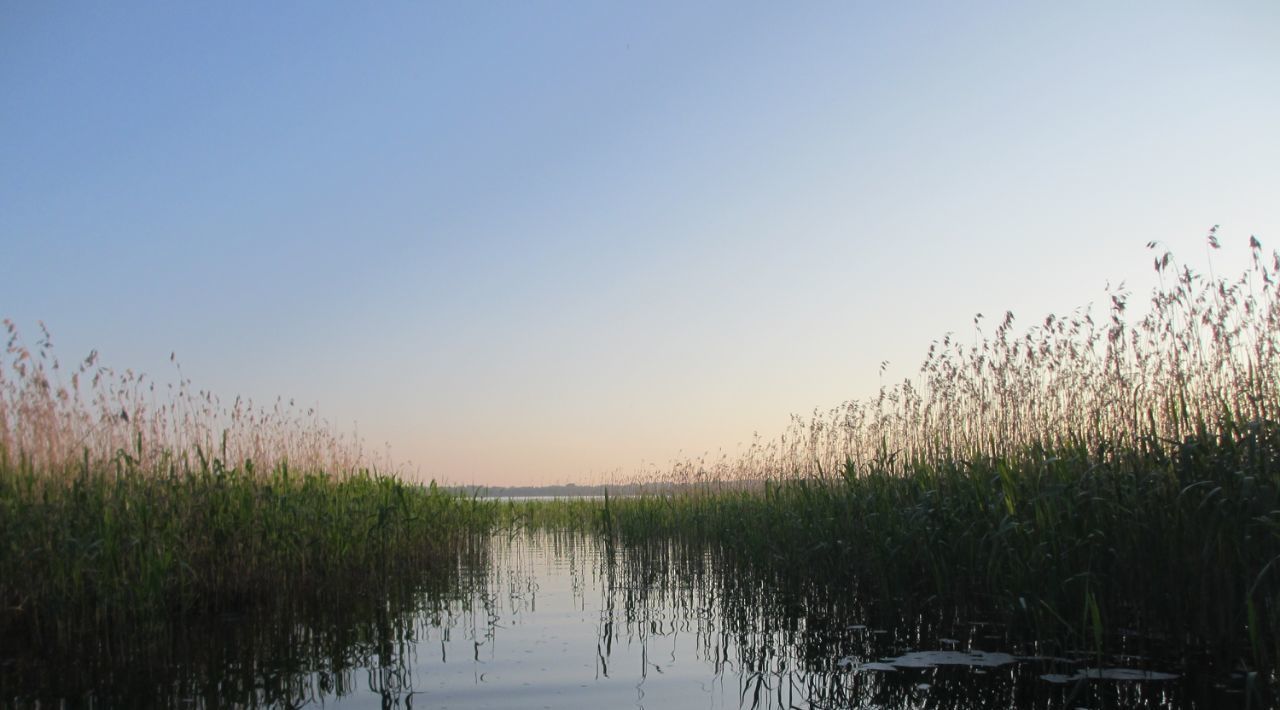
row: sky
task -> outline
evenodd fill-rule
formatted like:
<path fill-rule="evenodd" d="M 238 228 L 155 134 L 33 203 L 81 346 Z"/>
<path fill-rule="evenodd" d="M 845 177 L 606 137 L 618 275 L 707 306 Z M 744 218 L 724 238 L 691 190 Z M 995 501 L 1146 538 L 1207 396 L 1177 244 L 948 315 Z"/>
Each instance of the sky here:
<path fill-rule="evenodd" d="M 32 339 L 42 319 L 64 359 L 99 349 L 104 363 L 172 379 L 171 351 L 196 385 L 228 397 L 293 398 L 394 456 L 412 477 L 494 485 L 603 481 L 780 433 L 791 415 L 874 394 L 879 384 L 914 374 L 932 339 L 972 331 L 973 314 L 1013 311 L 1024 325 L 1105 298 L 1105 285 L 1122 281 L 1141 294 L 1154 282 L 1146 242 L 1159 239 L 1187 264 L 1204 265 L 1207 228 L 1220 223 L 1221 262 L 1244 261 L 1251 234 L 1272 250 L 1280 235 L 1280 3 L 1172 2 L 1003 3 L 438 2 L 0 3 L 0 310 Z"/>

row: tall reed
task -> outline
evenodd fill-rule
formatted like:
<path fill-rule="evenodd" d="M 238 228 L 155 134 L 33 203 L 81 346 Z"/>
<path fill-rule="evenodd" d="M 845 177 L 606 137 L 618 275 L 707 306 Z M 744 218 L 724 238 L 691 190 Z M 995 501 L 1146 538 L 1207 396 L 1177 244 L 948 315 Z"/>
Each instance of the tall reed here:
<path fill-rule="evenodd" d="M 828 478 L 844 472 L 896 466 L 905 471 L 917 462 L 940 463 L 1066 447 L 1146 449 L 1176 447 L 1191 436 L 1244 433 L 1280 420 L 1280 251 L 1266 256 L 1257 237 L 1249 238 L 1251 266 L 1234 279 L 1208 277 L 1180 264 L 1156 243 L 1150 244 L 1159 281 L 1150 296 L 1147 312 L 1134 323 L 1129 320 L 1131 295 L 1123 286 L 1108 290 L 1109 313 L 1098 319 L 1086 308 L 1064 315 L 1050 315 L 1019 333 L 1013 312 L 1007 312 L 988 336 L 982 331 L 983 315 L 975 316 L 972 345 L 949 333 L 933 343 L 916 376 L 880 389 L 873 399 L 855 400 L 806 416 L 793 415 L 791 426 L 775 439 L 756 439 L 741 455 L 676 461 L 664 477 L 681 482 L 798 477 Z M 1219 249 L 1216 227 L 1208 235 L 1210 249 Z"/>
<path fill-rule="evenodd" d="M 311 410 L 301 411 L 281 401 L 265 409 L 240 399 L 225 407 L 211 392 L 194 390 L 187 379 L 163 388 L 129 370 L 121 374 L 100 366 L 92 353 L 67 374 L 53 354 L 52 340 L 43 326 L 35 348 L 24 346 L 12 321 L 4 321 L 10 337 L 0 367 L 0 650 L 11 644 L 30 649 L 61 648 L 81 637 L 127 641 L 148 627 L 207 614 L 246 609 L 317 594 L 364 595 L 376 592 L 393 576 L 449 575 L 459 551 L 497 524 L 498 506 L 399 480 L 391 469 L 378 470 L 357 439 L 338 434 Z"/>
<path fill-rule="evenodd" d="M 1137 630 L 1173 653 L 1200 653 L 1274 672 L 1280 662 L 1280 253 L 1265 259 L 1258 239 L 1250 238 L 1251 267 L 1236 279 L 1203 278 L 1152 244 L 1159 281 L 1146 314 L 1131 324 L 1126 290 L 1111 289 L 1109 317 L 1097 321 L 1084 309 L 1016 333 L 1012 313 L 969 346 L 949 334 L 933 345 L 916 378 L 880 390 L 876 398 L 793 419 L 792 427 L 773 441 L 757 441 L 741 457 L 679 462 L 666 477 L 702 492 L 613 501 L 611 529 L 629 540 L 668 534 L 690 536 L 732 551 L 749 567 L 856 585 L 881 603 L 904 606 L 947 603 L 995 614 L 1024 632 L 1084 648 L 1112 646 L 1120 629 Z M 1216 228 L 1209 233 L 1210 250 L 1219 248 Z"/>
<path fill-rule="evenodd" d="M 266 406 L 238 397 L 227 405 L 212 391 L 195 388 L 171 355 L 178 381 L 165 383 L 129 369 L 121 372 L 101 364 L 96 350 L 66 369 L 56 355 L 50 333 L 42 322 L 34 347 L 24 342 L 14 321 L 3 320 L 8 339 L 0 364 L 0 460 L 12 466 L 25 466 L 47 478 L 74 475 L 86 466 L 96 470 L 122 464 L 153 473 L 175 473 L 196 470 L 216 457 L 224 462 L 253 462 L 259 471 L 268 471 L 285 462 L 297 470 L 324 471 L 337 477 L 364 468 L 389 468 L 390 462 L 365 450 L 360 438 L 340 432 L 313 409 L 296 407 L 293 401 L 278 399 Z"/>

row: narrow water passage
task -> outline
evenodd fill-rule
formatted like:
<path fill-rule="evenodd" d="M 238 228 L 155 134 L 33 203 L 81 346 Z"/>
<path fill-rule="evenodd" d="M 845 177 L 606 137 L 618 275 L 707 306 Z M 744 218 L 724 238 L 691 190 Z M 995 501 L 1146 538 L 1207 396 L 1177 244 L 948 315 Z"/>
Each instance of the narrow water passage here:
<path fill-rule="evenodd" d="M 940 628 L 919 619 L 884 628 L 866 622 L 853 594 L 818 592 L 785 595 L 728 568 L 709 552 L 667 543 L 607 551 L 594 537 L 537 533 L 496 538 L 483 585 L 475 586 L 463 612 L 448 616 L 448 623 L 421 624 L 404 658 L 394 659 L 396 686 L 380 685 L 336 699 L 339 707 L 528 708 L 996 708 L 1159 708 L 1243 706 L 1243 694 L 1199 686 L 1178 675 L 1151 669 L 1146 658 L 1112 659 L 1126 668 L 1099 668 L 1082 658 L 1045 657 L 1001 647 L 1005 642 L 995 628 L 979 622 Z"/>
<path fill-rule="evenodd" d="M 274 615 L 226 616 L 199 628 L 170 629 L 164 640 L 126 654 L 99 645 L 53 661 L 0 656 L 0 705 L 35 706 L 70 704 L 376 708 L 753 708 L 938 708 L 972 710 L 1003 708 L 1246 708 L 1245 683 L 1194 677 L 1142 657 L 1104 658 L 1014 645 L 994 625 L 972 619 L 873 616 L 859 605 L 856 590 L 832 589 L 815 580 L 769 581 L 712 551 L 669 541 L 616 549 L 589 535 L 533 532 L 495 536 L 461 561 L 447 577 L 386 587 L 375 595 L 302 609 L 285 608 Z"/>
<path fill-rule="evenodd" d="M 619 584 L 596 542 L 582 537 L 520 536 L 496 540 L 485 587 L 476 589 L 466 612 L 453 618 L 453 627 L 423 625 L 405 671 L 413 689 L 394 698 L 414 707 L 465 708 L 512 708 L 689 707 L 692 698 L 700 698 L 694 707 L 739 707 L 738 690 L 697 660 L 704 655 L 695 617 L 670 604 L 647 607 L 637 602 L 650 599 L 647 589 Z M 381 707 L 381 698 L 352 696 L 342 699 L 341 707 Z"/>

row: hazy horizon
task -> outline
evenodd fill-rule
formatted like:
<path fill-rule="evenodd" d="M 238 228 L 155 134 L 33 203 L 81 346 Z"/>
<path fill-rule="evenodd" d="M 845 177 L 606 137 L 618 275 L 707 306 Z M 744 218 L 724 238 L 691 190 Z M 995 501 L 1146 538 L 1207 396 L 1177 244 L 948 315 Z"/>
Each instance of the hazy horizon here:
<path fill-rule="evenodd" d="M 1206 268 L 1205 232 L 1221 223 L 1213 268 L 1238 273 L 1253 234 L 1270 250 L 1280 245 L 1280 46 L 1280 6 L 1267 2 L 1147 3 L 1043 6 L 819 3 L 796 6 L 662 3 L 631 7 L 583 3 L 318 5 L 8 5 L 0 9 L 0 309 L 33 341 L 42 320 L 67 361 L 99 349 L 106 364 L 172 380 L 171 351 L 195 384 L 228 398 L 294 399 L 427 478 L 462 484 L 594 483 L 780 433 L 791 413 L 826 408 L 914 374 L 931 341 L 950 331 L 969 337 L 973 314 L 1015 312 L 1021 325 L 1105 299 L 1104 285 L 1124 281 L 1140 301 L 1155 279 L 1146 242 L 1158 239 L 1193 268 Z"/>

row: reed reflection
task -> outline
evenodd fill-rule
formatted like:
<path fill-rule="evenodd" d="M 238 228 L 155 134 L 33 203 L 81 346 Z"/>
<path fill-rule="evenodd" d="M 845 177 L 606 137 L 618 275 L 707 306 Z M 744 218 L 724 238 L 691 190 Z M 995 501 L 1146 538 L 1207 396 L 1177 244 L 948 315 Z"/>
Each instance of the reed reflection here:
<path fill-rule="evenodd" d="M 695 663 L 707 671 L 706 693 L 713 706 L 752 708 L 935 708 L 951 710 L 983 710 L 999 708 L 1216 708 L 1256 706 L 1260 697 L 1214 680 L 1144 669 L 1168 667 L 1149 657 L 1098 658 L 1065 649 L 1048 650 L 1028 640 L 1011 638 L 1000 626 L 983 622 L 978 610 L 938 609 L 908 614 L 862 604 L 855 589 L 829 586 L 814 578 L 787 579 L 770 572 L 770 565 L 735 559 L 712 546 L 665 539 L 642 544 L 602 546 L 602 578 L 597 650 L 601 675 L 630 673 L 637 679 L 638 703 L 643 705 L 646 685 L 661 681 L 668 668 Z M 1135 680 L 1118 680 L 1099 669 L 1122 664 Z M 615 655 L 634 661 L 638 646 L 639 667 L 620 668 Z M 690 697 L 688 707 L 706 706 Z"/>
<path fill-rule="evenodd" d="M 419 573 L 368 579 L 357 588 L 347 584 L 316 590 L 308 596 L 283 595 L 272 603 L 194 621 L 157 619 L 145 629 L 131 628 L 126 635 L 87 633 L 34 655 L 28 649 L 0 648 L 0 705 L 31 706 L 63 703 L 105 706 L 292 707 L 325 704 L 368 692 L 378 695 L 383 707 L 411 706 L 414 693 L 414 669 L 430 638 L 476 627 L 476 620 L 489 618 L 484 609 L 489 549 L 486 542 L 473 540 L 461 548 L 451 562 Z"/>
<path fill-rule="evenodd" d="M 430 707 L 677 708 L 932 708 L 959 710 L 1006 708 L 1245 708 L 1248 696 L 1194 676 L 1139 682 L 1110 680 L 1099 670 L 1122 664 L 1131 669 L 1160 668 L 1153 659 L 1088 657 L 1012 638 L 998 625 L 984 623 L 978 610 L 877 608 L 864 604 L 856 588 L 778 572 L 782 566 L 737 558 L 714 546 L 670 538 L 627 545 L 592 533 L 534 530 L 473 540 L 448 567 L 320 591 L 308 599 L 283 598 L 274 606 L 225 615 L 195 625 L 158 622 L 149 637 L 105 643 L 86 636 L 82 644 L 39 659 L 7 652 L 0 666 L 0 705 L 66 704 L 271 707 L 332 706 Z"/>

